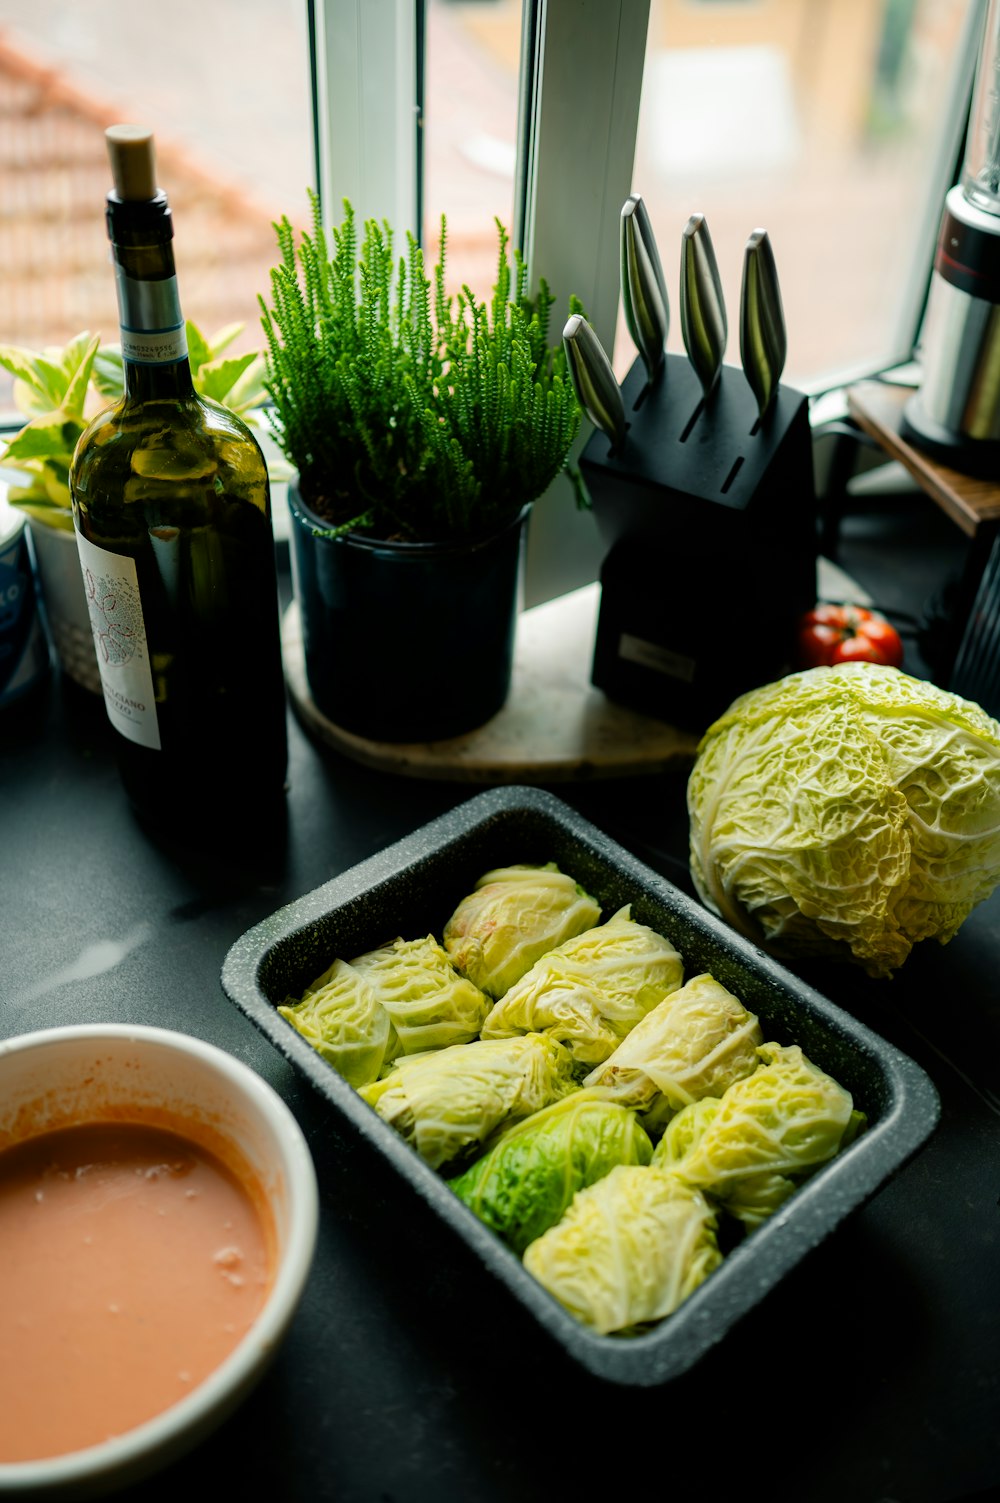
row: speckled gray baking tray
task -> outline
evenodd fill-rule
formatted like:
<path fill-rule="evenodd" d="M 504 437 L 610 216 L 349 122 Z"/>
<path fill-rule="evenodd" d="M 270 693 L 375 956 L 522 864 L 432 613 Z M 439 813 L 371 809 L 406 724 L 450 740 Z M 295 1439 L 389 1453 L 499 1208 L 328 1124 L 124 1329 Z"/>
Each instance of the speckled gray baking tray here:
<path fill-rule="evenodd" d="M 400 1195 L 415 1193 L 427 1201 L 571 1357 L 602 1379 L 636 1387 L 662 1384 L 685 1373 L 795 1266 L 912 1157 L 938 1124 L 939 1102 L 933 1083 L 913 1061 L 719 921 L 557 798 L 538 789 L 514 786 L 484 792 L 289 905 L 248 931 L 232 947 L 222 969 L 224 992 L 304 1075 L 345 1121 L 390 1161 L 400 1175 Z M 668 935 L 683 956 L 686 976 L 708 970 L 759 1015 L 767 1039 L 800 1044 L 807 1055 L 846 1086 L 868 1118 L 868 1129 L 852 1146 L 803 1186 L 778 1214 L 729 1252 L 724 1262 L 672 1316 L 638 1337 L 598 1336 L 579 1324 L 526 1272 L 519 1260 L 449 1191 L 445 1184 L 275 1010 L 288 994 L 297 994 L 337 956 L 347 958 L 393 938 L 435 933 L 484 871 L 500 865 L 551 860 L 574 875 L 600 901 L 606 917 L 628 902 L 634 918 Z"/>

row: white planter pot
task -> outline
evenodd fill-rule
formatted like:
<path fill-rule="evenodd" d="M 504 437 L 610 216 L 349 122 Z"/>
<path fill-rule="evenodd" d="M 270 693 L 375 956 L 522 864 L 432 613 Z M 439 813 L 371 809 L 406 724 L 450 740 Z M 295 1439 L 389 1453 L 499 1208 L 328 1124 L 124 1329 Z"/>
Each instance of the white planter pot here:
<path fill-rule="evenodd" d="M 92 692 L 101 694 L 102 688 L 76 540 L 76 533 L 31 521 L 30 527 L 46 619 L 61 668 L 70 678 Z"/>

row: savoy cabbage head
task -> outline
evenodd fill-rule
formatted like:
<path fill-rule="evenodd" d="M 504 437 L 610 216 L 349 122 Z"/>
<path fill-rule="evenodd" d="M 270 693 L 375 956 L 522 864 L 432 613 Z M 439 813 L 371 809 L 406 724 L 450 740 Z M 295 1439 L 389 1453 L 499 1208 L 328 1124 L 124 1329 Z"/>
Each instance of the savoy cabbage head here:
<path fill-rule="evenodd" d="M 1000 881 L 1000 725 L 977 705 L 888 666 L 859 662 L 799 672 L 741 696 L 704 734 L 688 784 L 691 877 L 704 904 L 758 943 L 786 956 L 830 955 L 855 960 L 872 976 L 887 977 L 904 962 L 918 940 L 951 940 L 974 906 L 989 896 Z"/>

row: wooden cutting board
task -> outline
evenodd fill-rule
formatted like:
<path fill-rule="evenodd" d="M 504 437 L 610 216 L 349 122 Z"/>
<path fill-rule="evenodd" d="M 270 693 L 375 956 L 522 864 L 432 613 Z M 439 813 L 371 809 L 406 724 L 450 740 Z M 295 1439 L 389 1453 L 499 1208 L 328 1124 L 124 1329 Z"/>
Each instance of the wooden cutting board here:
<path fill-rule="evenodd" d="M 589 682 L 600 595 L 598 583 L 522 612 L 518 627 L 511 692 L 503 709 L 484 726 L 467 735 L 434 743 L 385 743 L 369 741 L 342 729 L 325 717 L 312 700 L 307 682 L 298 607 L 294 600 L 283 617 L 282 642 L 286 681 L 294 709 L 304 727 L 316 740 L 365 765 L 410 777 L 486 784 L 547 783 L 648 774 L 693 764 L 698 736 L 614 703 Z"/>

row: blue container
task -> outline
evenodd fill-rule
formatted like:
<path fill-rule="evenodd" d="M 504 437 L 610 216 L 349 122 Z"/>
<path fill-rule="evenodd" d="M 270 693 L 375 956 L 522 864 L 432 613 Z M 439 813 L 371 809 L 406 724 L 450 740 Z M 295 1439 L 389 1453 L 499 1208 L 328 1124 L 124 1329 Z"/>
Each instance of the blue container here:
<path fill-rule="evenodd" d="M 39 610 L 33 565 L 24 517 L 13 511 L 0 500 L 0 709 L 19 699 L 46 677 L 50 668 L 49 644 Z"/>

